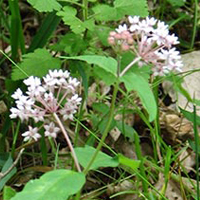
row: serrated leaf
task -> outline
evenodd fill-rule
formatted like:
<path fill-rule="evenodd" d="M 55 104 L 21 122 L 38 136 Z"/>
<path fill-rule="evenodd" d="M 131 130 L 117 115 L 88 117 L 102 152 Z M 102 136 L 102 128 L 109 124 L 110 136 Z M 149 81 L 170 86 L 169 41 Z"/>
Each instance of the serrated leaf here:
<path fill-rule="evenodd" d="M 95 160 L 92 165 L 91 164 L 90 170 L 98 169 L 100 167 L 117 167 L 119 163 L 118 164 L 118 160 L 102 152 L 99 152 Z M 86 146 L 84 147 L 79 147 L 75 148 L 75 152 L 78 158 L 79 163 L 85 168 L 89 163 L 96 150 L 96 149 L 90 146 Z"/>
<path fill-rule="evenodd" d="M 66 200 L 69 196 L 74 194 L 78 192 L 81 188 L 85 182 L 85 177 L 83 173 L 80 173 L 69 170 L 61 169 L 53 171 L 51 171 L 46 173 L 39 178 L 41 179 L 32 180 L 27 183 L 22 192 L 17 193 L 16 196 L 11 199 L 12 200 L 26 200 L 24 199 L 33 200 L 46 200 L 44 199 L 53 200 Z"/>
<path fill-rule="evenodd" d="M 21 63 L 19 64 L 19 68 L 14 68 L 11 76 L 12 78 L 12 80 L 18 80 L 22 79 L 27 78 L 27 74 L 29 76 L 33 75 L 34 76 L 42 77 L 47 74 L 50 69 L 59 69 L 61 65 L 61 61 L 57 58 L 52 57 L 52 56 L 47 50 L 43 49 L 37 49 L 32 53 L 30 53 L 23 55 L 23 59 Z"/>
<path fill-rule="evenodd" d="M 32 6 L 40 12 L 52 12 L 53 10 L 57 10 L 57 11 L 61 9 L 61 5 L 56 1 L 58 0 L 27 0 Z"/>
<path fill-rule="evenodd" d="M 149 121 L 152 121 L 156 118 L 157 114 L 157 107 L 155 99 L 150 87 L 147 81 L 140 74 L 136 74 L 132 72 L 127 72 L 122 78 L 121 76 L 121 81 L 125 83 L 125 86 L 128 92 L 133 90 L 136 91 L 144 107 L 147 111 L 149 115 Z"/>
<path fill-rule="evenodd" d="M 92 19 L 87 20 L 83 22 L 78 18 L 76 17 L 77 11 L 76 9 L 70 6 L 65 6 L 61 11 L 57 12 L 57 15 L 62 17 L 62 21 L 63 20 L 65 24 L 69 25 L 73 32 L 77 34 L 79 34 L 83 32 L 86 28 L 92 31 L 94 28 L 94 20 Z"/>
<path fill-rule="evenodd" d="M 115 0 L 114 3 L 114 7 L 112 7 L 106 4 L 99 4 L 92 8 L 92 9 L 95 14 L 95 18 L 96 20 L 105 21 L 116 21 L 122 18 L 126 15 L 137 15 L 143 17 L 147 16 L 148 14 L 148 10 L 147 1 L 145 0 Z"/>

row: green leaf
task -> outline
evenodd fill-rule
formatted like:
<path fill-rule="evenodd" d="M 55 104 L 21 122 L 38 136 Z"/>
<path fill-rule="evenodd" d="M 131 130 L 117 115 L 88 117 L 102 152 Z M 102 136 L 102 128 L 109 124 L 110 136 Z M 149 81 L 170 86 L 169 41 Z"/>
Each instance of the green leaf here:
<path fill-rule="evenodd" d="M 93 73 L 94 73 L 93 75 L 98 78 L 104 82 L 105 82 L 106 85 L 112 85 L 116 80 L 116 76 L 112 73 L 111 73 L 106 70 L 104 70 L 104 69 L 97 66 L 94 66 L 93 70 L 94 69 Z"/>
<path fill-rule="evenodd" d="M 166 0 L 173 6 L 178 6 L 179 7 L 184 6 L 186 1 L 184 0 Z"/>
<path fill-rule="evenodd" d="M 80 19 L 76 17 L 77 11 L 76 9 L 70 6 L 65 6 L 61 11 L 57 12 L 57 15 L 62 17 L 62 21 L 63 20 L 65 24 L 69 25 L 73 32 L 77 34 L 79 34 L 85 31 L 85 29 L 89 29 L 89 30 L 93 31 L 94 27 L 94 21 L 93 19 L 89 19 L 85 21 L 84 22 L 80 20 Z"/>
<path fill-rule="evenodd" d="M 12 80 L 18 80 L 22 79 L 27 78 L 27 74 L 29 76 L 33 75 L 34 76 L 42 77 L 47 74 L 50 69 L 59 69 L 61 65 L 61 63 L 59 59 L 57 58 L 53 58 L 52 56 L 47 50 L 43 49 L 37 49 L 32 53 L 30 53 L 23 55 L 23 59 L 19 66 L 20 69 L 16 68 L 13 69 L 12 76 Z M 25 73 L 21 72 L 24 71 Z"/>
<path fill-rule="evenodd" d="M 83 173 L 80 173 L 69 170 L 61 169 L 53 171 L 51 171 L 46 173 L 39 178 L 41 179 L 32 180 L 27 183 L 22 192 L 17 193 L 16 196 L 11 199 L 12 200 L 26 200 L 24 199 L 33 200 L 62 200 L 66 200 L 69 196 L 74 194 L 78 192 L 82 187 L 85 182 L 85 177 Z"/>
<path fill-rule="evenodd" d="M 148 14 L 148 7 L 147 0 L 119 0 L 115 0 L 114 5 L 115 9 L 116 8 L 118 15 L 121 19 L 124 15 L 137 15 L 143 17 L 147 16 Z"/>
<path fill-rule="evenodd" d="M 137 160 L 134 160 L 124 156 L 122 154 L 118 154 L 118 160 L 120 164 L 127 166 L 134 170 L 136 170 L 139 166 L 141 161 Z"/>
<path fill-rule="evenodd" d="M 116 76 L 117 70 L 117 61 L 111 57 L 100 56 L 96 55 L 81 55 L 83 56 L 78 56 L 70 57 L 60 56 L 60 58 L 70 59 L 77 60 L 85 61 L 90 64 L 94 64 L 103 69 L 106 70 L 106 71 L 111 73 Z"/>
<path fill-rule="evenodd" d="M 111 157 L 106 154 L 102 152 L 99 152 L 95 160 L 92 165 L 91 164 L 90 170 L 98 169 L 100 167 L 117 167 L 119 163 L 118 162 L 115 158 Z M 79 162 L 85 169 L 89 163 L 96 150 L 95 148 L 88 146 L 84 146 L 86 147 L 79 147 L 75 148 L 75 152 L 77 156 Z"/>
<path fill-rule="evenodd" d="M 194 123 L 194 113 L 192 112 L 190 112 L 181 108 L 180 106 L 179 108 L 181 112 L 184 116 L 185 118 Z M 200 125 L 200 116 L 197 116 L 196 114 L 196 124 L 199 125 Z"/>
<path fill-rule="evenodd" d="M 61 18 L 57 16 L 55 12 L 52 12 L 48 14 L 47 15 L 43 21 L 39 29 L 36 34 L 33 38 L 29 47 L 27 51 L 27 53 L 33 52 L 35 49 L 39 48 L 43 48 L 48 41 L 49 37 L 51 36 L 53 32 L 56 28 L 61 20 Z"/>
<path fill-rule="evenodd" d="M 52 12 L 53 10 L 57 10 L 57 11 L 61 9 L 61 5 L 56 1 L 58 0 L 27 0 L 28 2 L 29 3 L 36 9 L 40 12 Z"/>
<path fill-rule="evenodd" d="M 145 0 L 115 0 L 114 3 L 114 7 L 112 7 L 106 4 L 99 4 L 92 8 L 92 9 L 95 14 L 95 19 L 101 21 L 116 21 L 122 18 L 126 15 L 137 15 L 143 17 L 147 16 L 148 14 L 148 10 L 147 1 Z"/>
<path fill-rule="evenodd" d="M 135 129 L 128 125 L 122 121 L 116 121 L 116 126 L 124 136 L 129 138 L 131 143 L 132 142 L 134 141 L 134 134 L 136 133 Z"/>
<path fill-rule="evenodd" d="M 143 76 L 142 77 L 139 73 L 127 72 L 122 78 L 121 76 L 121 81 L 125 83 L 125 86 L 128 92 L 132 91 L 132 90 L 136 91 L 141 100 L 142 104 L 149 114 L 149 121 L 153 121 L 156 118 L 157 114 L 157 107 L 155 99 L 147 80 L 145 80 Z"/>
<path fill-rule="evenodd" d="M 0 192 L 4 186 L 9 179 L 15 174 L 17 170 L 16 171 L 16 167 L 14 167 L 6 176 L 1 179 L 0 180 Z M 4 165 L 1 171 L 1 173 L 4 173 L 5 172 L 12 166 L 13 162 L 11 155 L 10 154 Z"/>
<path fill-rule="evenodd" d="M 16 191 L 12 188 L 8 186 L 4 186 L 3 193 L 3 200 L 9 200 L 16 195 Z"/>
<path fill-rule="evenodd" d="M 63 51 L 71 55 L 75 55 L 84 50 L 85 50 L 88 44 L 81 36 L 81 35 L 76 34 L 72 33 L 68 33 L 61 38 L 59 42 L 50 47 L 52 49 L 56 51 Z"/>

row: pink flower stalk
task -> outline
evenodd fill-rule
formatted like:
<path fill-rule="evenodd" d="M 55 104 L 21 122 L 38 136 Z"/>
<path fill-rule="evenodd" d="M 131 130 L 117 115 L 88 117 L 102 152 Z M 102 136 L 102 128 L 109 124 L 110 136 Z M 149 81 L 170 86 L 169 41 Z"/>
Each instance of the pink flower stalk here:
<path fill-rule="evenodd" d="M 52 120 L 52 114 L 55 113 L 60 116 L 64 120 L 68 119 L 73 120 L 73 115 L 77 112 L 78 106 L 81 102 L 81 98 L 76 93 L 77 88 L 80 83 L 76 78 L 71 78 L 68 71 L 56 70 L 50 70 L 48 74 L 43 78 L 43 81 L 37 77 L 32 76 L 24 80 L 25 85 L 27 85 L 27 90 L 25 96 L 21 90 L 22 89 L 17 89 L 15 93 L 11 96 L 15 99 L 16 107 L 13 107 L 9 110 L 11 111 L 10 118 L 15 118 L 20 117 L 21 121 L 28 120 L 31 118 L 37 123 L 39 121 L 44 123 L 45 132 L 45 136 L 49 136 L 55 138 L 60 129 L 55 124 Z M 34 136 L 34 129 L 30 129 L 29 125 L 29 131 L 21 135 L 25 137 L 25 141 L 32 139 L 37 140 L 39 137 L 37 131 L 36 131 Z M 52 121 L 49 125 L 49 120 Z"/>
<path fill-rule="evenodd" d="M 128 16 L 129 24 L 120 25 L 115 31 L 110 32 L 108 39 L 109 44 L 119 48 L 123 51 L 132 51 L 136 56 L 136 58 L 141 58 L 136 62 L 140 62 L 140 67 L 144 63 L 152 65 L 153 75 L 156 76 L 162 76 L 172 71 L 180 71 L 183 65 L 181 59 L 180 53 L 172 46 L 179 43 L 178 38 L 174 34 L 170 34 L 168 25 L 152 17 L 151 18 L 147 17 L 141 20 L 139 16 Z M 127 70 L 126 68 L 125 71 L 120 74 L 123 75 Z M 132 66 L 134 62 L 133 61 Z"/>

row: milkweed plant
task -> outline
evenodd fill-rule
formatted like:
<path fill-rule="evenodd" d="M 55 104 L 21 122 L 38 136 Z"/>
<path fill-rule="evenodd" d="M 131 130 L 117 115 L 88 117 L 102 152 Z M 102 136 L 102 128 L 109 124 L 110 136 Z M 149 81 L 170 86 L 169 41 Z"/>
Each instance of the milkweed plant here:
<path fill-rule="evenodd" d="M 11 108 L 10 118 L 15 118 L 19 117 L 23 121 L 29 122 L 32 118 L 35 123 L 42 122 L 40 127 L 36 127 L 28 126 L 28 130 L 22 134 L 24 141 L 34 140 L 37 141 L 41 138 L 40 130 L 44 127 L 44 136 L 49 137 L 56 138 L 59 132 L 62 132 L 71 151 L 76 167 L 79 172 L 81 171 L 73 146 L 63 124 L 63 121 L 68 120 L 73 120 L 75 114 L 82 100 L 77 91 L 77 90 L 81 83 L 75 78 L 71 78 L 69 71 L 57 70 L 50 70 L 46 76 L 41 79 L 40 78 L 31 76 L 23 81 L 27 87 L 27 91 L 24 94 L 21 89 L 17 89 L 15 93 L 11 96 L 15 101 L 16 106 Z M 130 51 L 134 54 L 133 59 L 123 70 L 120 70 L 117 76 L 118 80 L 126 74 L 135 63 L 138 63 L 138 67 L 140 68 L 145 65 L 150 65 L 152 70 L 152 76 L 164 76 L 171 72 L 180 72 L 183 65 L 182 63 L 180 54 L 173 45 L 179 44 L 178 37 L 174 34 L 170 34 L 168 25 L 163 22 L 152 17 L 147 17 L 143 20 L 138 16 L 129 16 L 126 24 L 121 25 L 113 31 L 110 32 L 108 38 L 108 42 L 117 54 L 127 51 Z M 119 85 L 119 82 L 115 87 L 112 98 L 110 113 L 108 122 L 102 135 L 101 141 L 97 147 L 96 152 L 84 172 L 87 173 L 94 160 L 102 146 L 105 139 L 109 131 L 109 129 L 114 113 L 114 106 Z"/>

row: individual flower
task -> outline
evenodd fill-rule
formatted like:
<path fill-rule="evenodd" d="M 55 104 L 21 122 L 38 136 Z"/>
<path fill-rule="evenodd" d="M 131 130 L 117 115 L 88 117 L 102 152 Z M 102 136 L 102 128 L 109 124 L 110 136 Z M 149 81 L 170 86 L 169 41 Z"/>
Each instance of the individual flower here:
<path fill-rule="evenodd" d="M 54 123 L 52 121 L 49 125 L 45 124 L 47 125 L 44 125 L 45 130 L 45 134 L 44 132 L 45 136 L 50 137 L 56 138 L 57 136 L 57 134 L 60 130 L 60 128 L 56 127 Z"/>
<path fill-rule="evenodd" d="M 24 138 L 25 136 L 24 141 L 29 141 L 27 140 L 34 139 L 36 142 L 41 136 L 38 132 L 38 128 L 37 127 L 33 128 L 30 126 L 28 126 L 29 130 L 22 134 L 22 135 Z"/>

